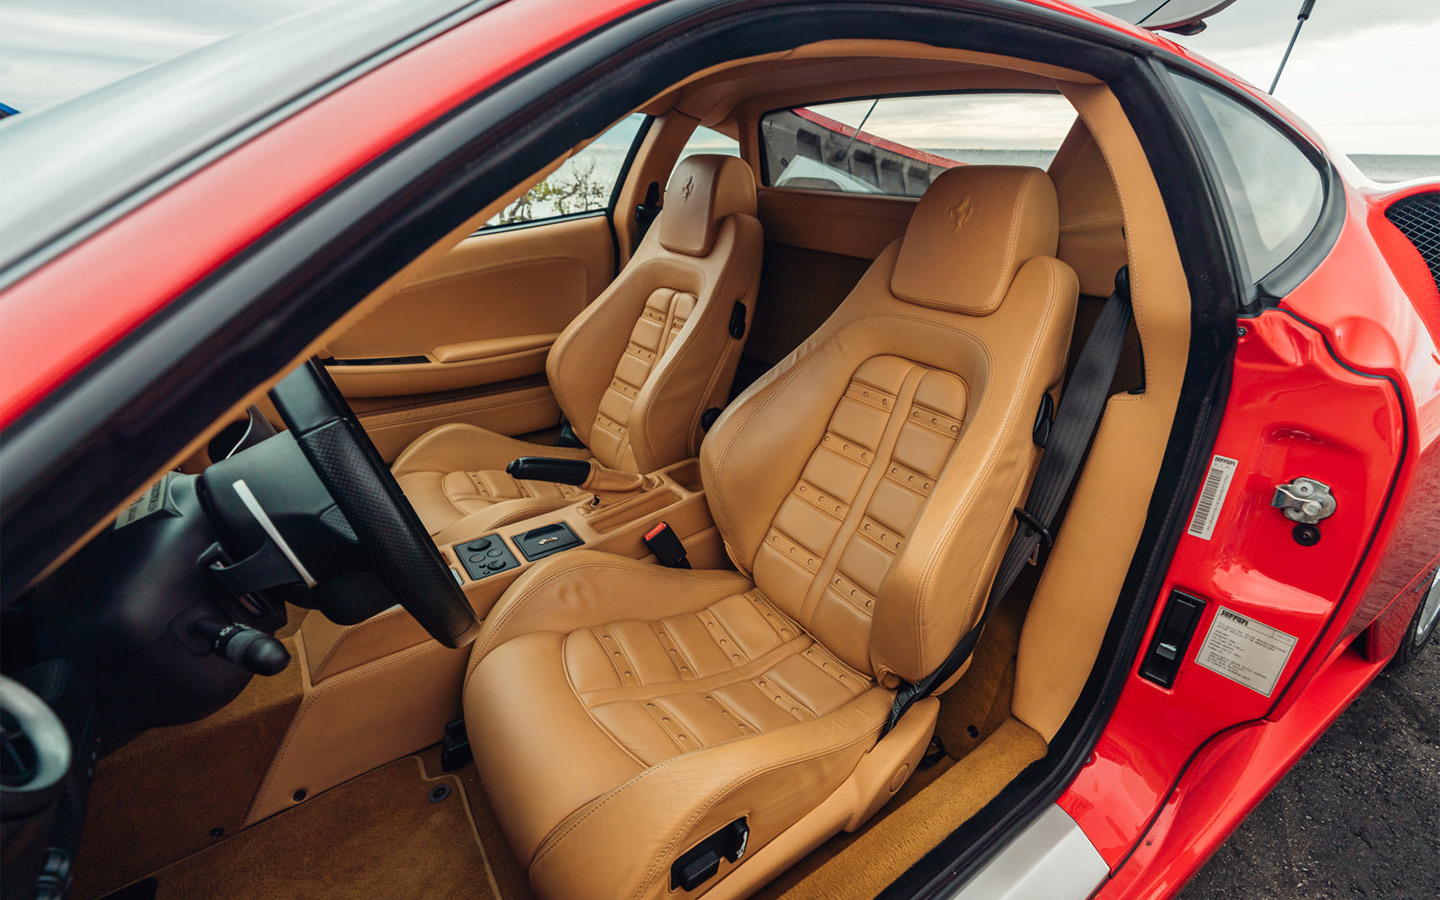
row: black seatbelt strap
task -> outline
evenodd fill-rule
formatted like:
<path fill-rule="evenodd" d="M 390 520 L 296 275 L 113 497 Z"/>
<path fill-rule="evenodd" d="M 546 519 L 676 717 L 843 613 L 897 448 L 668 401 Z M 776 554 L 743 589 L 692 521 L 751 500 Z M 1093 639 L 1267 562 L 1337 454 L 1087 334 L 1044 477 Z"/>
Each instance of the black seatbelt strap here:
<path fill-rule="evenodd" d="M 1115 290 L 1106 302 L 1082 350 L 1063 395 L 1024 507 L 1015 510 L 1018 526 L 1004 554 L 979 621 L 961 639 L 939 667 L 918 682 L 903 684 L 897 693 L 884 733 L 888 732 L 914 703 L 924 698 L 953 676 L 971 655 L 985 625 L 1041 543 L 1051 547 L 1059 510 L 1079 471 L 1106 404 L 1132 316 L 1127 268 L 1121 268 L 1116 277 Z"/>

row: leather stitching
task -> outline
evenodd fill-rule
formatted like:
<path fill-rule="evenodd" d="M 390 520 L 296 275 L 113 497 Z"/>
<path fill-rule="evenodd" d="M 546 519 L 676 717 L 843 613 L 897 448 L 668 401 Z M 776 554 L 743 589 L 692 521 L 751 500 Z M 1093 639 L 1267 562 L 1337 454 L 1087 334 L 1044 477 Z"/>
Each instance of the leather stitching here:
<path fill-rule="evenodd" d="M 628 570 L 653 580 L 676 584 L 698 584 L 708 586 L 718 586 L 735 582 L 735 577 L 728 574 L 724 577 L 708 577 L 694 570 L 682 574 L 675 570 L 665 569 L 632 561 L 621 562 L 595 561 L 566 566 L 560 565 L 525 587 L 495 618 L 495 627 L 481 637 L 485 640 L 476 647 L 476 659 L 483 658 L 495 647 L 494 635 L 502 633 L 505 625 L 525 606 L 525 601 L 541 589 L 562 578 L 568 578 L 581 572 L 593 570 Z"/>
<path fill-rule="evenodd" d="M 755 775 L 774 769 L 808 761 L 849 747 L 855 744 L 874 739 L 883 723 L 878 718 L 874 725 L 861 734 L 828 744 L 822 748 L 811 749 L 776 760 L 770 760 L 754 765 L 733 777 L 718 789 L 708 802 L 702 805 L 677 832 L 658 857 L 641 883 L 635 896 L 640 896 L 678 843 L 709 809 Z M 587 820 L 626 790 L 660 773 L 691 755 L 686 753 L 649 768 L 595 801 L 582 813 L 564 826 L 562 831 L 544 839 L 531 860 L 528 868 L 532 869 Z"/>

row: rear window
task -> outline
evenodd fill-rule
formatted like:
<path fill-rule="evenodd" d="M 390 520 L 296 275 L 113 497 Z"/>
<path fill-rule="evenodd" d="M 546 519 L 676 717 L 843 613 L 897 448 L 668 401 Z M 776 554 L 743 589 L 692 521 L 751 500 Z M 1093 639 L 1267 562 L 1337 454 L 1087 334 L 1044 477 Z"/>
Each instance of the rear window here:
<path fill-rule="evenodd" d="M 940 172 L 961 164 L 1002 164 L 1047 167 L 1076 119 L 1074 108 L 1058 93 L 974 92 L 959 94 L 873 98 L 776 110 L 762 117 L 760 127 L 765 184 L 771 187 L 919 197 Z"/>

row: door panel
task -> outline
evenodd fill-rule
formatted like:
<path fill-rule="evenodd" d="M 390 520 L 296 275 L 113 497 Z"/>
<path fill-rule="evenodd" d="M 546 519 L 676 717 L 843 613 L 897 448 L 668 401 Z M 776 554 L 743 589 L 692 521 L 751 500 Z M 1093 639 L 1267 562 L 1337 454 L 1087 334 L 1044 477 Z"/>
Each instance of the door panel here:
<path fill-rule="evenodd" d="M 327 367 L 343 393 L 350 399 L 387 460 L 429 427 L 449 421 L 469 421 L 506 434 L 520 434 L 557 424 L 560 413 L 544 381 L 545 360 L 551 344 L 575 316 L 604 289 L 614 275 L 614 244 L 606 217 L 598 214 L 476 234 L 455 247 L 432 268 L 328 346 L 336 362 Z"/>
<path fill-rule="evenodd" d="M 457 391 L 411 397 L 354 398 L 350 402 L 384 460 L 392 462 L 406 446 L 431 428 L 450 423 L 467 424 L 506 434 L 524 434 L 552 427 L 560 420 L 560 410 L 543 374 L 467 391 Z"/>

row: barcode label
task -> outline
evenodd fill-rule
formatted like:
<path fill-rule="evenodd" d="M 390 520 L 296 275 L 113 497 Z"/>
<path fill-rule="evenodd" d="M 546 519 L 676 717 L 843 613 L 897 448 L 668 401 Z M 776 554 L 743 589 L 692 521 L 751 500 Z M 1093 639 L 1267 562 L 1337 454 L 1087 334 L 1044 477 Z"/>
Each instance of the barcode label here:
<path fill-rule="evenodd" d="M 1215 454 L 1203 486 L 1187 532 L 1189 535 L 1209 541 L 1212 537 L 1216 521 L 1225 501 L 1231 482 L 1238 465 L 1237 460 Z"/>

